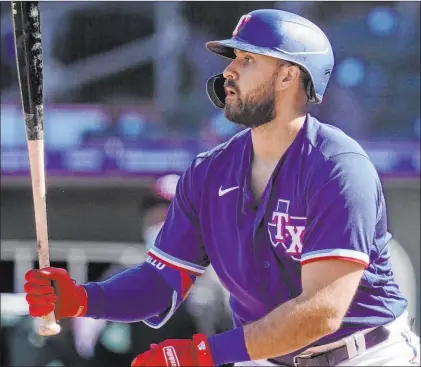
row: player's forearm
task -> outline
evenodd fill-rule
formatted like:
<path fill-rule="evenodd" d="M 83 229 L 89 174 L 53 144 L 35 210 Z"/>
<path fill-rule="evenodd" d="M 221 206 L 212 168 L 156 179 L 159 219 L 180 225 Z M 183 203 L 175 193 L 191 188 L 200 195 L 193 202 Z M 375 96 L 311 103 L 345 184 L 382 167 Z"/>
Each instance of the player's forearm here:
<path fill-rule="evenodd" d="M 341 321 L 341 317 L 338 313 L 333 301 L 329 300 L 328 295 L 321 293 L 309 297 L 301 296 L 283 304 L 259 320 L 244 327 L 245 341 L 248 352 L 252 360 L 272 358 L 279 356 L 286 355 L 302 348 L 325 336 L 334 332 L 339 328 Z"/>
<path fill-rule="evenodd" d="M 89 283 L 84 285 L 88 295 L 88 308 L 85 317 L 100 318 L 112 321 L 127 322 L 131 322 L 143 320 L 151 316 L 162 313 L 171 305 L 172 289 L 155 270 L 146 264 L 127 269 L 105 281 Z"/>
<path fill-rule="evenodd" d="M 209 342 L 213 358 L 216 366 L 223 364 L 278 357 L 292 353 L 333 332 L 338 328 L 343 315 L 339 315 L 334 303 L 325 291 L 311 297 L 300 296 L 280 306 L 259 320 L 242 327 L 209 337 Z"/>

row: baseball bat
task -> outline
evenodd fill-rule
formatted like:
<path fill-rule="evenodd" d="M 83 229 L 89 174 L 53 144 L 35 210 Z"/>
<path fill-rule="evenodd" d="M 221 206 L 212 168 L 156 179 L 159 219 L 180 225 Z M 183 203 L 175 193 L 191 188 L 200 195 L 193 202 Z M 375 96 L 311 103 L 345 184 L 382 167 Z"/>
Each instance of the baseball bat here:
<path fill-rule="evenodd" d="M 42 268 L 50 266 L 48 236 L 46 204 L 46 192 L 44 158 L 43 98 L 43 69 L 41 32 L 40 23 L 40 7 L 38 1 L 12 1 L 13 25 L 18 77 L 22 103 L 31 176 L 35 221 L 39 267 Z M 55 335 L 59 333 L 60 327 L 56 322 L 54 311 L 41 318 L 41 323 L 39 329 L 39 334 L 45 336 Z"/>

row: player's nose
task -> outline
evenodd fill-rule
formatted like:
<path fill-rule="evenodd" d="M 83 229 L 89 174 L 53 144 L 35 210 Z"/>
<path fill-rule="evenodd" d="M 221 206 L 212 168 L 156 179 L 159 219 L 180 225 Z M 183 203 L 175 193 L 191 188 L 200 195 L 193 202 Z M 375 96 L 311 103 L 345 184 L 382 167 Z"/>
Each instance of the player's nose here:
<path fill-rule="evenodd" d="M 224 69 L 223 73 L 223 77 L 226 79 L 238 80 L 238 74 L 236 70 L 235 71 L 235 66 L 233 65 L 235 60 L 234 60 Z"/>

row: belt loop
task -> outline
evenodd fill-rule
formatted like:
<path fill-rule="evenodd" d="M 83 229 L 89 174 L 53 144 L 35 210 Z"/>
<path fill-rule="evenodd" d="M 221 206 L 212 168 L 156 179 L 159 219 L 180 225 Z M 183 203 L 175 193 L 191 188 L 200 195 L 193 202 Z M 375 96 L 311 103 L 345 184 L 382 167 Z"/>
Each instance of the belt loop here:
<path fill-rule="evenodd" d="M 350 359 L 362 353 L 366 350 L 365 336 L 362 332 L 358 332 L 346 338 L 345 339 L 346 346 L 349 358 Z"/>

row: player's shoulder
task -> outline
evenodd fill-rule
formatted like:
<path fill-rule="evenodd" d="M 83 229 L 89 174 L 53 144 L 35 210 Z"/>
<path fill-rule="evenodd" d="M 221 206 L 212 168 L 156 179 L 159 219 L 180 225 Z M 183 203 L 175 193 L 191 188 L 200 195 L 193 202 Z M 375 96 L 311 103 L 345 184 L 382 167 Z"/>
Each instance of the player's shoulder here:
<path fill-rule="evenodd" d="M 228 140 L 220 144 L 209 150 L 197 154 L 194 160 L 194 166 L 196 167 L 204 163 L 204 164 L 209 163 L 219 157 L 227 155 L 235 154 L 239 150 L 243 150 L 246 140 L 250 132 L 250 129 L 244 129 L 233 136 Z"/>
<path fill-rule="evenodd" d="M 309 144 L 327 160 L 334 159 L 342 155 L 346 155 L 350 154 L 362 156 L 369 159 L 368 155 L 361 145 L 354 139 L 338 128 L 331 124 L 319 121 L 317 118 L 309 115 L 307 130 L 307 139 Z"/>
<path fill-rule="evenodd" d="M 340 181 L 345 178 L 349 182 L 363 182 L 369 187 L 378 186 L 380 181 L 376 167 L 366 152 L 360 144 L 340 129 L 330 124 L 323 123 L 311 116 L 307 122 L 306 140 L 304 149 L 305 153 L 306 166 L 310 167 L 306 172 L 312 179 L 309 181 L 315 186 L 322 186 L 333 177 L 337 177 Z"/>

